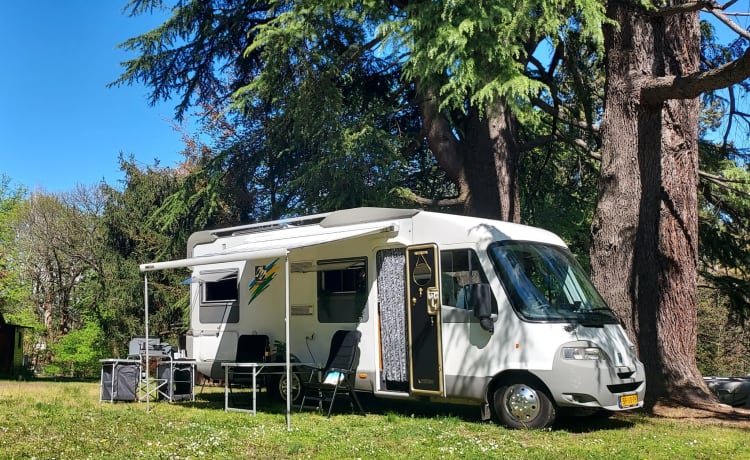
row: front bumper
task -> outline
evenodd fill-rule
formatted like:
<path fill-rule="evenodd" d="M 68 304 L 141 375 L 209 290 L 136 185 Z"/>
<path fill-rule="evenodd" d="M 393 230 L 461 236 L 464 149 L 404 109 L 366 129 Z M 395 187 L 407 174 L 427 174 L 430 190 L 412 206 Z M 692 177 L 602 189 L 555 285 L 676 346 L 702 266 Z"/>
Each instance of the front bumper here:
<path fill-rule="evenodd" d="M 635 409 L 643 406 L 646 388 L 645 371 L 642 363 L 636 359 L 632 359 L 629 365 L 613 366 L 607 359 L 593 360 L 583 360 L 563 359 L 562 354 L 558 353 L 551 371 L 536 372 L 548 387 L 557 405 L 561 407 L 598 408 L 614 411 Z"/>

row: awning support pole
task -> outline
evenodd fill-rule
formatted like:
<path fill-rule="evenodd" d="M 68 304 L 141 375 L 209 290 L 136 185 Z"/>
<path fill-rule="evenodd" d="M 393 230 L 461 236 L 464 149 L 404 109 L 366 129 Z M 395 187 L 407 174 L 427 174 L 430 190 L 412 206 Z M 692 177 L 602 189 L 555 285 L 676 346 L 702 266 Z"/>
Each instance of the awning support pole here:
<path fill-rule="evenodd" d="M 146 386 L 145 392 L 146 398 L 146 413 L 150 412 L 150 407 L 149 403 L 150 399 L 149 384 L 150 386 L 149 377 L 149 313 L 148 278 L 147 274 L 144 274 L 144 297 L 145 337 L 145 364 Z"/>
<path fill-rule="evenodd" d="M 287 249 L 285 257 L 285 328 L 286 342 L 285 351 L 287 384 L 286 387 L 287 396 L 286 394 L 287 409 L 286 418 L 287 426 L 287 430 L 291 432 L 291 397 L 292 381 L 290 359 L 290 276 L 289 251 Z"/>

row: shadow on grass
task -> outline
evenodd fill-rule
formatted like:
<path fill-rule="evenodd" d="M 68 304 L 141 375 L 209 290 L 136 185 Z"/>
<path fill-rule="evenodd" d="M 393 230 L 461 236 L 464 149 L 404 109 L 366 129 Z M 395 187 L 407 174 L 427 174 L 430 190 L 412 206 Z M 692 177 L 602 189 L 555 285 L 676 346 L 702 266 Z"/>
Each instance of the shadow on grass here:
<path fill-rule="evenodd" d="M 398 399 L 378 398 L 370 394 L 358 394 L 364 408 L 367 413 L 382 415 L 395 414 L 407 417 L 422 418 L 447 417 L 454 417 L 466 422 L 481 422 L 480 412 L 478 406 L 473 406 L 454 404 L 432 402 L 425 400 L 408 400 Z"/>
<path fill-rule="evenodd" d="M 604 415 L 602 412 L 594 415 L 584 416 L 561 415 L 555 424 L 553 429 L 577 434 L 597 431 L 629 429 L 635 426 L 635 423 L 628 418 L 633 414 L 628 413 Z"/>
<path fill-rule="evenodd" d="M 371 395 L 366 395 L 360 398 L 367 413 L 377 413 L 383 415 L 391 413 L 411 417 L 422 418 L 445 417 L 454 417 L 468 423 L 485 423 L 481 418 L 479 406 L 473 405 L 464 405 L 414 400 L 393 400 L 376 398 Z M 614 430 L 631 428 L 634 423 L 618 415 L 607 417 L 601 415 L 587 416 L 579 416 L 561 415 L 552 429 L 578 433 L 603 430 Z"/>
<path fill-rule="evenodd" d="M 183 401 L 177 402 L 181 405 L 194 408 L 224 410 L 225 406 L 225 395 L 223 387 L 206 387 L 195 386 L 195 401 Z M 279 401 L 273 398 L 266 391 L 259 391 L 256 396 L 256 405 L 258 412 L 263 411 L 271 413 L 285 413 L 286 409 L 286 405 Z M 246 389 L 234 389 L 229 396 L 229 402 L 231 407 L 235 408 L 252 410 L 252 392 Z"/>
<path fill-rule="evenodd" d="M 475 405 L 465 405 L 433 402 L 421 400 L 410 400 L 379 398 L 367 393 L 358 393 L 358 397 L 367 415 L 387 416 L 391 414 L 406 417 L 428 419 L 439 417 L 456 418 L 467 423 L 488 423 L 481 420 L 480 408 Z M 552 429 L 576 433 L 583 433 L 604 430 L 618 430 L 631 428 L 636 424 L 629 419 L 630 413 L 614 414 L 608 417 L 601 415 L 581 416 L 561 415 Z M 216 410 L 224 410 L 224 395 L 223 388 L 211 387 L 201 391 L 201 387 L 196 387 L 195 401 L 184 401 L 178 403 L 187 407 Z M 261 391 L 257 395 L 257 408 L 258 412 L 286 414 L 286 404 Z M 235 408 L 252 410 L 252 393 L 246 390 L 233 392 L 230 396 L 230 405 Z M 332 416 L 340 415 L 357 414 L 346 397 L 337 400 Z M 292 413 L 299 413 L 299 405 L 292 405 Z M 314 408 L 305 408 L 303 412 L 315 412 Z"/>

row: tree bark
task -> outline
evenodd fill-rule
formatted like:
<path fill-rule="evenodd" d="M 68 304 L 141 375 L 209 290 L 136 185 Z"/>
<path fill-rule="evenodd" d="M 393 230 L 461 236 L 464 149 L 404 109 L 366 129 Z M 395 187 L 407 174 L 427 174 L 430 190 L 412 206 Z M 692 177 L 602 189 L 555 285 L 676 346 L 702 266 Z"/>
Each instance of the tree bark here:
<path fill-rule="evenodd" d="M 427 89 L 420 105 L 424 136 L 439 165 L 459 188 L 459 200 L 451 201 L 460 203 L 464 215 L 497 219 L 513 222 L 520 222 L 520 202 L 518 188 L 520 149 L 516 141 L 515 121 L 503 100 L 497 100 L 483 112 L 473 107 L 463 130 L 463 139 L 457 139 L 454 128 L 440 112 L 437 98 L 431 90 Z"/>
<path fill-rule="evenodd" d="M 607 15 L 619 23 L 620 28 L 606 27 L 605 36 L 607 85 L 602 125 L 602 160 L 598 203 L 592 227 L 592 275 L 595 283 L 624 324 L 631 339 L 637 344 L 647 375 L 647 405 L 662 399 L 696 406 L 715 400 L 703 382 L 695 360 L 697 316 L 696 300 L 698 223 L 697 216 L 698 139 L 697 123 L 699 106 L 697 99 L 655 99 L 645 97 L 644 89 L 657 78 L 686 76 L 698 70 L 699 46 L 698 13 L 690 12 L 664 17 L 649 17 L 633 1 L 610 1 Z"/>

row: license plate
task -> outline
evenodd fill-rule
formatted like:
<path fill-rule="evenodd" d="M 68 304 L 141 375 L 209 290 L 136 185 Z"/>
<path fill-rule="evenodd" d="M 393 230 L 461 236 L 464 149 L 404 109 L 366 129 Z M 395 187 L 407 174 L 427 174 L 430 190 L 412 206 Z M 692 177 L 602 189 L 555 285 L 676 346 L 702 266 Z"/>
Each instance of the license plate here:
<path fill-rule="evenodd" d="M 639 405 L 638 404 L 638 394 L 629 394 L 627 395 L 621 395 L 619 398 L 619 405 L 621 408 L 625 408 Z"/>

